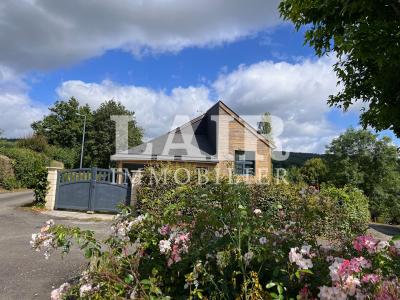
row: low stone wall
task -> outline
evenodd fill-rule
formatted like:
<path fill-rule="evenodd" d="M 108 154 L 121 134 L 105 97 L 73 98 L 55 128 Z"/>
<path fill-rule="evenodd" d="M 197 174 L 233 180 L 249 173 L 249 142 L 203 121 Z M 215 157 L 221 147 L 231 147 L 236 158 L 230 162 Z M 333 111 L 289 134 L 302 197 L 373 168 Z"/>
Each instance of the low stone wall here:
<path fill-rule="evenodd" d="M 0 155 L 0 184 L 4 179 L 9 178 L 14 178 L 15 176 L 13 167 L 12 162 L 12 160 L 6 156 L 2 155 Z"/>

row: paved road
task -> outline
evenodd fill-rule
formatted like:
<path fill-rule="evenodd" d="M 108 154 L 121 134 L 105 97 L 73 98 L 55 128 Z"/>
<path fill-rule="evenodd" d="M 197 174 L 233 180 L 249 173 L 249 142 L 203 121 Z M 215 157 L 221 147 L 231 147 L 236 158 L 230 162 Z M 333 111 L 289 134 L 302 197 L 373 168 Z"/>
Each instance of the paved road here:
<path fill-rule="evenodd" d="M 17 299 L 49 299 L 50 292 L 53 287 L 57 287 L 68 279 L 76 276 L 82 271 L 85 265 L 85 261 L 82 255 L 78 249 L 72 249 L 71 253 L 62 260 L 59 254 L 55 253 L 46 261 L 42 254 L 32 251 L 29 244 L 32 232 L 37 232 L 41 226 L 49 217 L 45 215 L 28 211 L 30 210 L 20 208 L 20 206 L 33 200 L 33 196 L 31 192 L 20 192 L 22 193 L 0 194 L 0 300 Z M 107 233 L 109 226 L 109 222 L 98 222 L 78 221 L 53 218 L 56 223 L 68 224 L 78 226 L 95 231 L 97 236 L 101 238 Z"/>
<path fill-rule="evenodd" d="M 369 231 L 372 232 L 375 237 L 386 240 L 391 239 L 392 236 L 395 236 L 400 235 L 400 226 L 396 225 L 392 225 L 375 223 L 371 223 L 369 226 Z"/>

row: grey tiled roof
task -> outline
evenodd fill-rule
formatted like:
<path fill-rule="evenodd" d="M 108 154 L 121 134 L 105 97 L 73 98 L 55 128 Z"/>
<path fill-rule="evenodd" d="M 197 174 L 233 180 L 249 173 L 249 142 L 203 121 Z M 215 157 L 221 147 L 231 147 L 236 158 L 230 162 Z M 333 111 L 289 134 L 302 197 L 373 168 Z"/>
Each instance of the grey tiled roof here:
<path fill-rule="evenodd" d="M 169 160 L 211 161 L 212 162 L 216 161 L 216 130 L 215 121 L 211 121 L 211 116 L 219 111 L 214 107 L 220 105 L 217 103 L 204 114 L 181 126 L 163 135 L 142 144 L 134 147 L 126 151 L 112 156 L 112 160 L 127 159 L 137 160 L 141 159 L 146 160 L 150 159 Z"/>

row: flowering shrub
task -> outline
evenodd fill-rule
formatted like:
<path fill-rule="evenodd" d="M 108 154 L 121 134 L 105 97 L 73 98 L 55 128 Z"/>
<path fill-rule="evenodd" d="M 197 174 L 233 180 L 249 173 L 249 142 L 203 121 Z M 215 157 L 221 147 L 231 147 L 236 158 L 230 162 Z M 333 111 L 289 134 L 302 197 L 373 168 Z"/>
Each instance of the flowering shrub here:
<path fill-rule="evenodd" d="M 298 217 L 289 222 L 292 210 L 277 208 L 271 212 L 251 201 L 252 194 L 245 184 L 232 185 L 222 181 L 219 185 L 209 184 L 195 188 L 181 187 L 179 191 L 169 191 L 167 198 L 174 194 L 174 201 L 164 206 L 162 212 L 158 210 L 142 210 L 139 216 L 129 208 L 122 209 L 111 228 L 111 235 L 101 243 L 93 239 L 93 232 L 47 223 L 38 234 L 32 236 L 32 247 L 38 251 L 43 251 L 47 258 L 54 249 L 61 248 L 63 252 L 68 252 L 74 240 L 89 259 L 89 265 L 78 281 L 66 283 L 51 292 L 52 299 L 178 299 L 283 299 L 287 298 L 308 299 L 319 297 L 323 299 L 345 299 L 350 296 L 365 300 L 367 295 L 381 299 L 397 299 L 400 286 L 397 278 L 400 274 L 400 246 L 397 240 L 385 243 L 363 235 L 355 239 L 352 248 L 329 247 L 320 245 L 318 236 L 307 233 Z M 299 198 L 318 196 L 312 191 L 303 191 Z"/>
<path fill-rule="evenodd" d="M 367 228 L 369 220 L 368 201 L 361 191 L 348 187 L 343 188 L 325 187 L 318 191 L 311 187 L 307 188 L 296 185 L 274 185 L 252 185 L 250 188 L 251 195 L 250 200 L 254 207 L 259 207 L 269 214 L 269 220 L 275 224 L 295 222 L 301 229 L 305 238 L 313 239 L 316 235 L 322 239 L 342 245 L 347 244 L 356 236 L 364 233 Z"/>

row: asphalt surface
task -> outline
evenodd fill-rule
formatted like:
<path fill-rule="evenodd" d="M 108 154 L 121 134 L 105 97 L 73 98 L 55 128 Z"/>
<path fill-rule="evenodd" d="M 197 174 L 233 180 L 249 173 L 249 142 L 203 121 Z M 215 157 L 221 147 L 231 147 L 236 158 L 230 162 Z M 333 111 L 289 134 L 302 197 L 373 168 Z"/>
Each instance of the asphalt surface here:
<path fill-rule="evenodd" d="M 70 253 L 62 259 L 59 253 L 56 252 L 46 261 L 42 253 L 38 253 L 32 250 L 29 243 L 32 233 L 38 232 L 43 223 L 49 219 L 49 216 L 33 212 L 26 208 L 21 208 L 22 205 L 32 202 L 34 195 L 30 192 L 22 192 L 18 193 L 0 194 L 0 300 L 17 299 L 50 299 L 50 293 L 53 288 L 58 286 L 64 282 L 79 275 L 85 267 L 85 260 L 79 249 L 72 249 Z M 66 224 L 83 228 L 94 230 L 97 237 L 102 238 L 106 235 L 109 229 L 110 221 L 95 222 L 56 218 L 52 217 L 56 223 Z"/>

